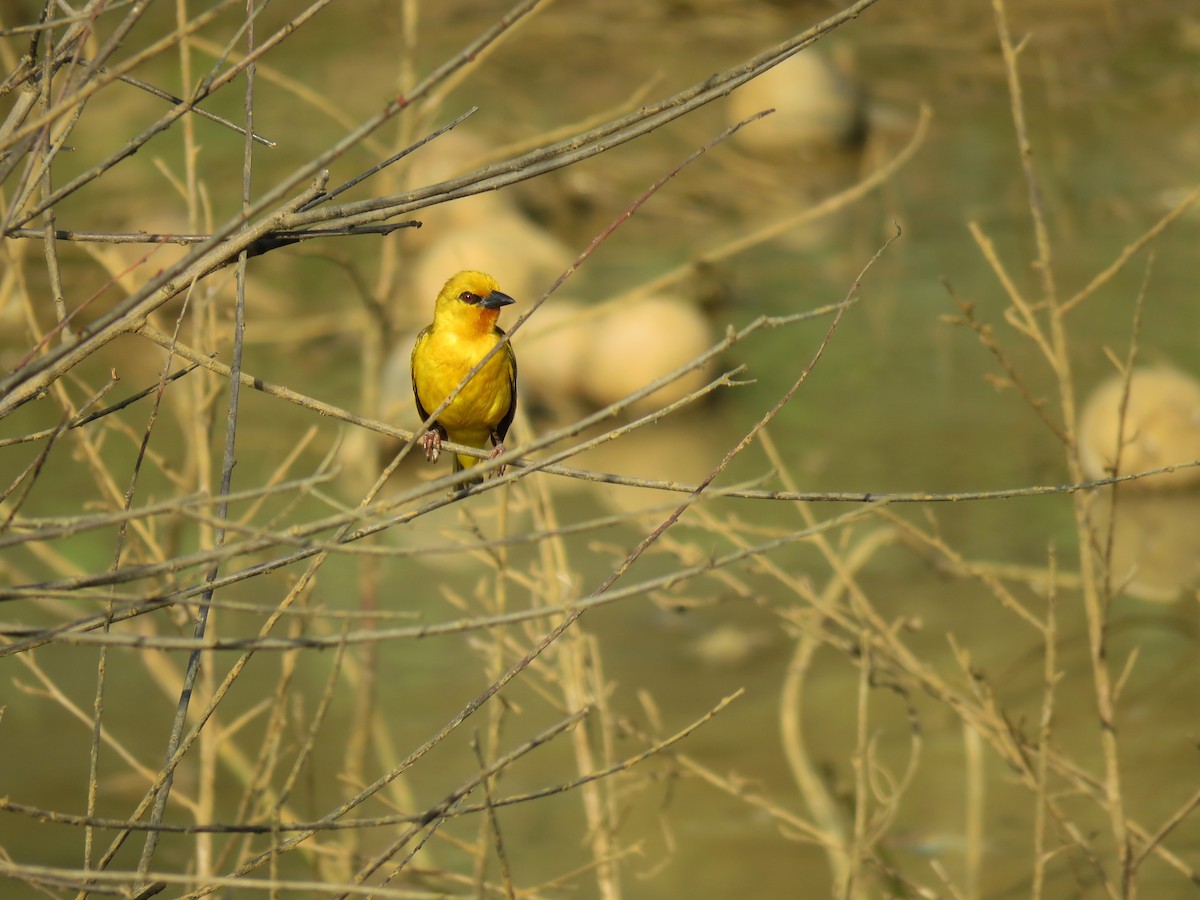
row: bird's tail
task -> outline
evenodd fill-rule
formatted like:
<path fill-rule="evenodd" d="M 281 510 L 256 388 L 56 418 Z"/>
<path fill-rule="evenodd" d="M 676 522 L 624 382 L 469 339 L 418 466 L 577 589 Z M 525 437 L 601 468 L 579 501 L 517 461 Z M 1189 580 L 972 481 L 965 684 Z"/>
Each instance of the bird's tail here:
<path fill-rule="evenodd" d="M 456 473 L 472 468 L 479 464 L 480 460 L 473 457 L 456 454 L 453 459 L 453 472 Z M 480 484 L 484 481 L 484 476 L 480 475 L 475 478 L 465 482 L 461 485 L 459 489 L 465 489 Z"/>

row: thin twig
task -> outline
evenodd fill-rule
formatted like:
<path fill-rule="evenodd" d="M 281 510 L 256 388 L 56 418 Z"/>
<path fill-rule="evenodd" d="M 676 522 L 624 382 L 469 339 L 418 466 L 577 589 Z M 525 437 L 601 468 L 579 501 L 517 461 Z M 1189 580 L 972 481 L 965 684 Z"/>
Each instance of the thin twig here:
<path fill-rule="evenodd" d="M 465 186 L 455 189 L 450 182 L 398 197 L 366 201 L 366 208 L 352 204 L 297 213 L 278 220 L 276 230 L 299 229 L 318 224 L 345 226 L 366 225 L 426 206 L 523 180 L 570 164 L 624 143 L 718 98 L 819 39 L 824 34 L 858 16 L 878 0 L 860 0 L 803 33 L 764 52 L 744 64 L 610 124 L 488 170 L 456 180 Z M 261 197 L 247 215 L 240 216 L 218 229 L 211 240 L 197 247 L 194 251 L 102 317 L 70 352 L 52 351 L 0 380 L 0 417 L 27 400 L 45 384 L 119 334 L 137 329 L 147 314 L 174 296 L 180 283 L 188 283 L 216 269 L 267 232 L 258 233 L 246 241 L 245 223 L 277 202 L 297 185 L 366 137 L 411 103 L 422 97 L 506 31 L 535 5 L 537 0 L 522 0 L 497 24 L 458 55 L 432 73 L 407 96 L 394 99 L 379 114 Z"/>
<path fill-rule="evenodd" d="M 176 105 L 187 105 L 189 111 L 200 117 L 221 125 L 243 136 L 247 135 L 245 129 L 233 122 L 193 104 L 189 106 L 187 101 L 140 79 L 127 75 L 119 75 L 116 80 L 137 88 Z M 255 142 L 272 149 L 277 146 L 276 142 L 258 134 L 252 134 L 252 138 Z M 97 74 L 107 74 L 107 70 L 103 65 L 96 69 Z M 73 60 L 76 65 L 87 65 L 87 61 L 83 59 Z"/>
<path fill-rule="evenodd" d="M 243 250 L 238 260 L 232 361 L 224 447 L 216 517 L 223 521 L 228 517 L 229 505 L 227 498 L 232 489 L 232 477 L 235 463 L 237 425 L 239 417 L 240 382 L 245 330 L 245 298 L 247 251 Z M 245 117 L 242 192 L 242 208 L 244 214 L 250 206 L 253 157 L 255 68 L 253 61 L 256 57 L 253 24 L 253 1 L 247 0 L 246 40 L 247 44 L 246 90 L 244 112 Z M 182 735 L 196 679 L 200 668 L 201 652 L 196 650 L 189 657 L 167 746 L 166 759 L 169 767 L 174 758 Z M 172 786 L 174 767 L 164 770 L 165 777 L 157 793 L 150 818 L 151 824 L 162 822 Z M 148 834 L 139 863 L 139 873 L 145 876 L 149 871 L 158 841 L 158 832 L 152 831 Z M 211 608 L 206 602 L 197 609 L 193 630 L 195 639 L 203 641 Z M 224 541 L 224 527 L 218 527 L 214 534 L 214 546 L 219 549 Z M 218 569 L 214 564 L 206 579 L 209 583 L 216 578 Z M 211 600 L 213 593 L 209 590 L 202 596 L 205 601 Z"/>

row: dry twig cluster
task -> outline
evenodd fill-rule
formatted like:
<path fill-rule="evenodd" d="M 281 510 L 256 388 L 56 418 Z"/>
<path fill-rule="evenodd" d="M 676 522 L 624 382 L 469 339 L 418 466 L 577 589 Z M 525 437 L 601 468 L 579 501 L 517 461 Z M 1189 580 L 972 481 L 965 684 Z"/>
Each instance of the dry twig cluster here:
<path fill-rule="evenodd" d="M 1060 287 L 1022 93 L 1020 55 L 1001 0 L 992 4 L 1010 94 L 1040 280 L 1032 297 L 977 223 L 970 230 L 1008 300 L 1003 317 L 1051 370 L 1058 408 L 1039 397 L 988 317 L 949 286 L 961 316 L 1065 453 L 1069 483 L 949 494 L 801 491 L 770 423 L 829 351 L 884 245 L 843 296 L 790 315 L 758 315 L 686 365 L 616 404 L 540 432 L 485 467 L 508 473 L 456 494 L 464 475 L 387 486 L 411 453 L 413 432 L 380 419 L 379 369 L 396 325 L 385 301 L 401 284 L 394 256 L 378 260 L 374 285 L 338 242 L 405 229 L 421 210 L 563 169 L 637 139 L 707 104 L 859 16 L 877 1 L 861 0 L 746 61 L 687 89 L 451 180 L 404 190 L 395 171 L 471 114 L 435 124 L 447 94 L 546 2 L 522 0 L 421 79 L 403 54 L 399 91 L 378 98 L 378 112 L 360 122 L 271 65 L 291 37 L 328 13 L 329 0 L 278 9 L 248 0 L 174 5 L 89 0 L 76 9 L 47 1 L 35 22 L 3 22 L 0 140 L 1 312 L 10 331 L 0 386 L 6 478 L 0 501 L 0 628 L 5 698 L 55 710 L 53 735 L 29 728 L 23 716 L 0 717 L 0 742 L 35 755 L 71 743 L 68 801 L 32 785 L 0 782 L 0 835 L 24 829 L 72 851 L 33 856 L 0 845 L 0 880 L 50 896 L 264 893 L 268 896 L 644 896 L 632 881 L 659 868 L 626 827 L 660 782 L 691 778 L 753 810 L 789 841 L 814 848 L 836 896 L 983 896 L 990 825 L 985 799 L 988 763 L 1000 761 L 1028 810 L 1020 891 L 1042 898 L 1068 883 L 1114 897 L 1133 897 L 1151 864 L 1181 885 L 1200 882 L 1200 871 L 1172 840 L 1200 802 L 1200 790 L 1182 790 L 1169 816 L 1147 819 L 1127 797 L 1119 718 L 1129 666 L 1106 653 L 1113 584 L 1110 543 L 1095 539 L 1096 502 L 1139 474 L 1089 483 L 1079 466 L 1069 320 L 1197 199 L 1192 194 L 1074 295 Z M 618 703 L 601 642 L 579 620 L 594 609 L 649 598 L 670 606 L 692 584 L 709 584 L 768 615 L 792 647 L 777 699 L 780 752 L 800 800 L 705 760 L 687 747 L 697 729 L 719 728 L 742 695 L 707 698 L 694 716 L 660 709 L 646 692 L 636 713 Z M 731 446 L 715 448 L 708 476 L 697 482 L 636 478 L 570 465 L 572 458 L 737 387 L 742 370 L 733 365 L 669 407 L 630 417 L 634 402 L 769 330 L 816 322 L 825 326 L 787 379 L 791 386 Z M 337 405 L 255 371 L 244 334 L 254 308 L 255 266 L 318 245 L 356 284 L 361 342 L 361 396 Z M 991 596 L 998 617 L 1035 647 L 1043 689 L 1032 721 L 1016 719 L 967 646 L 955 644 L 949 670 L 924 657 L 922 626 L 863 576 L 882 554 L 901 547 Z M 1051 551 L 1045 569 L 1001 570 L 965 556 L 935 518 L 901 514 L 902 505 L 1056 495 L 1070 503 L 1079 546 Z M 898 852 L 897 821 L 930 763 L 922 723 L 931 707 L 962 727 L 963 850 L 918 866 Z M 165 132 L 181 135 L 182 168 L 159 161 L 185 213 L 186 227 L 152 233 L 111 210 L 87 230 L 75 225 L 133 154 L 151 154 Z M 927 138 L 929 114 L 923 111 L 908 143 L 852 187 L 779 222 L 763 223 L 640 287 L 650 292 L 847 206 L 891 181 Z M 263 164 L 262 150 L 287 141 L 263 127 L 256 97 L 264 80 L 344 121 L 346 132 L 285 173 Z M 1062 619 L 1066 603 L 1083 607 L 1097 738 L 1081 750 L 1058 738 Z M 822 651 L 850 664 L 856 675 L 840 786 L 814 752 L 814 659 Z M 107 117 L 129 90 L 161 108 L 152 123 L 80 167 L 70 147 L 97 107 Z M 348 504 L 332 424 L 402 442 Z M 584 854 L 534 862 L 514 844 L 505 817 L 543 804 Z M 661 505 L 633 513 L 568 514 L 562 491 L 573 482 L 657 492 Z M 651 180 L 515 325 L 515 334 L 632 214 L 729 132 Z M 236 180 L 205 169 L 200 127 L 240 135 L 243 162 L 237 212 L 220 219 Z M 729 483 L 730 464 L 751 445 L 766 455 L 780 484 Z M 475 656 L 455 663 L 471 696 L 438 690 L 445 668 L 423 648 L 457 656 L 465 642 Z M 449 556 L 473 570 L 477 591 L 433 584 L 436 560 Z M 177 98 L 146 77 L 171 61 L 190 92 Z M 201 109 L 243 87 L 240 122 Z M 417 2 L 399 11 L 406 51 L 418 45 Z M 376 161 L 334 187 L 329 167 L 369 157 Z M 801 545 L 815 554 L 804 575 L 775 554 Z M 412 661 L 400 709 L 394 708 L 395 657 Z M 882 723 L 907 736 L 900 753 L 880 747 Z M 784 526 L 752 518 L 766 504 L 795 518 Z M 438 515 L 465 522 L 470 538 L 445 536 Z M 635 536 L 601 568 L 616 533 Z M 306 313 L 293 304 L 285 317 L 301 333 Z M 435 709 L 406 721 L 421 694 Z M 164 264 L 155 255 L 166 244 L 182 247 Z M 684 839 L 663 823 L 665 847 Z"/>

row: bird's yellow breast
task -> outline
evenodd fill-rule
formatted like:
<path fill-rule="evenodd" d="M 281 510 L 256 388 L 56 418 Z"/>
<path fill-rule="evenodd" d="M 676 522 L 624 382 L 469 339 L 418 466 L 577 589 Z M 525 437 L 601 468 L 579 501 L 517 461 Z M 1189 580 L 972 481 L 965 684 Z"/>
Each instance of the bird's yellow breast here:
<path fill-rule="evenodd" d="M 435 327 L 423 333 L 414 349 L 412 363 L 414 384 L 422 406 L 430 413 L 434 412 L 474 366 L 500 341 L 500 336 L 493 331 L 462 334 L 451 330 Z M 437 418 L 453 441 L 480 446 L 509 411 L 512 401 L 511 383 L 513 375 L 509 354 L 501 350 L 467 383 L 459 394 Z"/>

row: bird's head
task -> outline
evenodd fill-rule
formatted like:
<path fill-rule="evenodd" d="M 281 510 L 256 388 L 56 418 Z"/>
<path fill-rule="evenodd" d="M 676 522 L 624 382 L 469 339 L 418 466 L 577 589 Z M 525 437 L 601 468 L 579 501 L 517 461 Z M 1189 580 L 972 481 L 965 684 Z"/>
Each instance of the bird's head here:
<path fill-rule="evenodd" d="M 438 295 L 435 308 L 435 321 L 453 322 L 460 328 L 474 328 L 491 331 L 502 307 L 514 303 L 513 299 L 499 290 L 496 279 L 480 271 L 466 270 L 456 274 L 448 280 Z"/>

